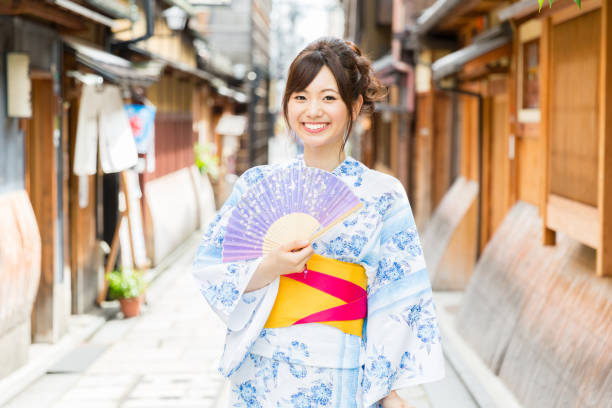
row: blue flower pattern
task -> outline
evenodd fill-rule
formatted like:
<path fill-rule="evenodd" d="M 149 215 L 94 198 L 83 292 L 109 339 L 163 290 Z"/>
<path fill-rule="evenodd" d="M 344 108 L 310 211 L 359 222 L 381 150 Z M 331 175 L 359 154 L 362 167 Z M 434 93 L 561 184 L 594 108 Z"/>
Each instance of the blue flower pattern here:
<path fill-rule="evenodd" d="M 232 406 L 236 407 L 241 407 L 258 408 L 263 406 L 258 397 L 258 391 L 252 380 L 241 383 L 234 392 L 238 394 L 241 401 L 242 402 L 236 403 Z"/>
<path fill-rule="evenodd" d="M 412 304 L 399 313 L 390 314 L 389 318 L 395 322 L 407 324 L 421 343 L 421 348 L 425 348 L 429 354 L 432 345 L 440 342 L 440 334 L 438 325 L 434 310 L 434 306 L 432 298 L 421 298 L 418 303 Z"/>
<path fill-rule="evenodd" d="M 362 380 L 362 387 L 367 393 L 373 385 L 386 390 L 390 390 L 397 371 L 393 369 L 391 362 L 388 357 L 384 354 L 383 350 L 379 350 L 375 348 L 374 352 L 375 352 L 374 356 L 371 356 L 366 363 L 366 368 L 364 376 Z"/>
<path fill-rule="evenodd" d="M 367 242 L 367 238 L 361 234 L 355 234 L 351 235 L 345 234 L 341 234 L 327 243 L 325 242 L 317 243 L 316 247 L 312 246 L 315 250 L 319 250 L 321 255 L 331 257 L 339 260 L 343 260 L 350 262 L 357 258 L 361 253 L 364 247 Z"/>
<path fill-rule="evenodd" d="M 414 257 L 421 255 L 422 253 L 421 247 L 418 239 L 418 235 L 415 228 L 412 229 L 404 231 L 399 231 L 391 238 L 392 244 L 396 246 L 398 250 L 407 250 L 410 255 Z"/>
<path fill-rule="evenodd" d="M 213 307 L 214 306 L 217 310 L 229 312 L 234 309 L 237 303 L 241 298 L 243 302 L 249 304 L 255 302 L 256 296 L 246 294 L 241 297 L 238 286 L 248 271 L 249 266 L 246 262 L 228 263 L 226 279 L 217 282 L 207 281 L 201 288 L 202 293 Z"/>
<path fill-rule="evenodd" d="M 254 373 L 253 378 L 241 378 L 233 382 L 231 398 L 233 407 L 239 408 L 246 407 L 304 407 L 317 408 L 333 406 L 336 396 L 334 395 L 333 372 L 329 369 L 311 367 L 310 371 L 306 370 L 306 366 L 302 366 L 304 371 L 300 370 L 300 376 L 295 379 L 300 380 L 294 384 L 301 384 L 295 388 L 291 388 L 286 380 L 278 381 L 279 376 L 286 375 L 286 369 L 293 376 L 291 365 L 286 358 L 279 360 L 275 358 L 268 358 L 250 353 L 244 363 L 247 372 Z M 296 349 L 302 351 L 306 348 L 298 342 Z M 241 375 L 240 371 L 237 376 Z"/>
<path fill-rule="evenodd" d="M 354 160 L 345 160 L 333 173 L 339 176 L 343 176 L 347 177 L 354 178 L 353 187 L 361 187 L 363 180 L 364 167 L 360 165 L 360 163 Z"/>

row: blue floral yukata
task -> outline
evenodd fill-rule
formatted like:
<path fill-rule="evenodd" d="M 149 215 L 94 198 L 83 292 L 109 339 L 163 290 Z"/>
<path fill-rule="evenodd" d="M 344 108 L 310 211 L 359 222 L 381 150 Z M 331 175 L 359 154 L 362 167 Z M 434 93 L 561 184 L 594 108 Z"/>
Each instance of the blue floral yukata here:
<path fill-rule="evenodd" d="M 219 371 L 231 380 L 230 407 L 316 407 L 367 408 L 380 406 L 379 401 L 392 390 L 444 378 L 444 361 L 430 282 L 411 209 L 404 188 L 397 179 L 366 167 L 360 162 L 348 156 L 332 173 L 342 179 L 360 199 L 364 207 L 314 241 L 313 248 L 319 255 L 362 265 L 367 273 L 368 312 L 362 338 L 323 324 L 311 323 L 271 329 L 264 326 L 275 300 L 279 285 L 279 278 L 260 290 L 245 293 L 245 289 L 261 259 L 222 263 L 222 247 L 225 229 L 233 208 L 245 191 L 269 172 L 292 166 L 305 166 L 302 154 L 289 163 L 254 167 L 245 172 L 236 182 L 232 193 L 206 231 L 196 256 L 193 273 L 206 300 L 228 327 L 224 352 L 221 358 Z"/>

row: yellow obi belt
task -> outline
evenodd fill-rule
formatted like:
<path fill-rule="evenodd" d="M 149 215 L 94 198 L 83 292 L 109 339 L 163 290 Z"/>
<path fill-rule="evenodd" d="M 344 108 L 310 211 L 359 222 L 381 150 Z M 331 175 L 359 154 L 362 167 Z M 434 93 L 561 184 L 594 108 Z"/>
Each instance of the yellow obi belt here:
<path fill-rule="evenodd" d="M 280 276 L 280 283 L 277 297 L 264 328 L 278 328 L 307 323 L 322 323 L 339 329 L 348 334 L 362 336 L 363 323 L 367 313 L 367 276 L 364 269 L 361 265 L 340 261 L 314 254 L 307 263 L 304 271 Z"/>

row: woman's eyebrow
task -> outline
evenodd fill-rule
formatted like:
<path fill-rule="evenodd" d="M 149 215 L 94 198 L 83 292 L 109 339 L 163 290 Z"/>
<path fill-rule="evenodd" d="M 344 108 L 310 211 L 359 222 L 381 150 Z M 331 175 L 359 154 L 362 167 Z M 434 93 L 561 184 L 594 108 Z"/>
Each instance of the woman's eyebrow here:
<path fill-rule="evenodd" d="M 318 92 L 321 93 L 329 91 L 333 92 L 338 94 L 339 92 L 336 90 L 331 88 L 327 88 L 320 91 Z M 305 89 L 301 91 L 296 91 L 296 93 L 305 93 L 310 94 L 310 92 L 306 89 Z"/>

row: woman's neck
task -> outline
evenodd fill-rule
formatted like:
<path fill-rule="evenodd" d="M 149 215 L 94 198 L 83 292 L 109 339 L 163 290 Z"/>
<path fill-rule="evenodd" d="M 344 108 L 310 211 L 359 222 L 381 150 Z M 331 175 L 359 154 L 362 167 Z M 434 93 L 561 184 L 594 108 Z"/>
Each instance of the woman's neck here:
<path fill-rule="evenodd" d="M 331 172 L 341 163 L 345 160 L 346 156 L 343 150 L 338 155 L 339 149 L 314 150 L 310 149 L 306 146 L 304 146 L 304 161 L 307 166 L 311 167 L 315 167 L 326 171 Z"/>

